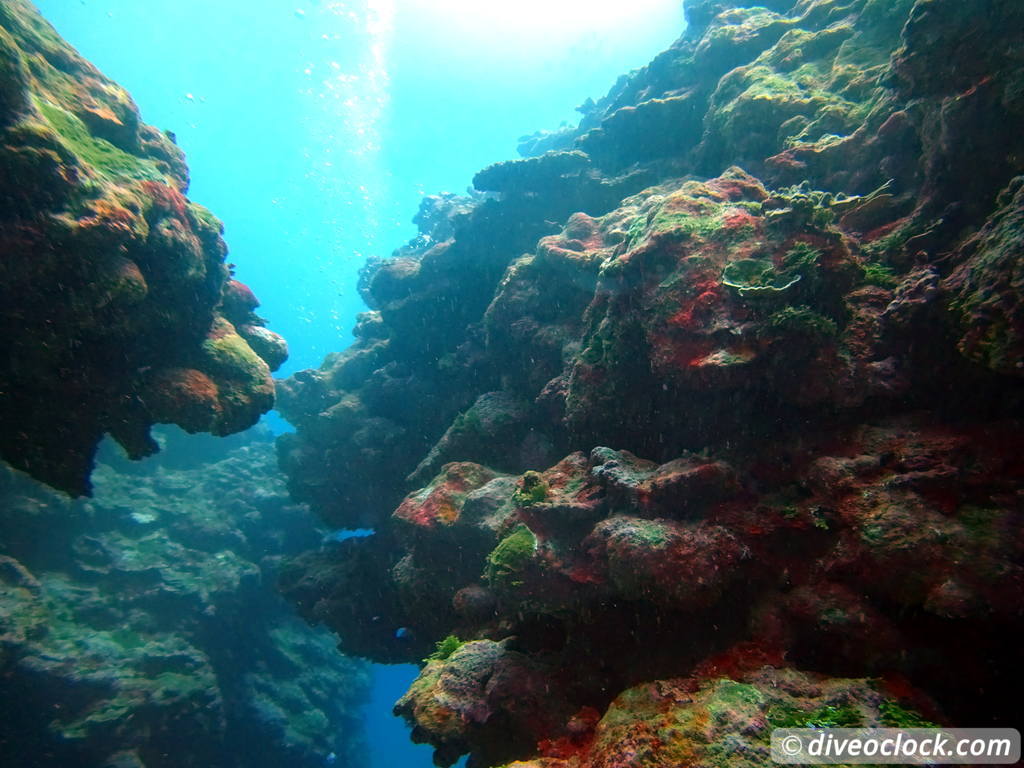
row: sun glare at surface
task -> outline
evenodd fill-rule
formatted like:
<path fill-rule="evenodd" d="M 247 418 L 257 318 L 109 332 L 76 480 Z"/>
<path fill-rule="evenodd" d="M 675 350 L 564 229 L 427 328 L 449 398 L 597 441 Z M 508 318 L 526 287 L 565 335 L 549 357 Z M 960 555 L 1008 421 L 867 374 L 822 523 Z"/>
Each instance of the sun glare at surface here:
<path fill-rule="evenodd" d="M 297 0 L 266 4 L 253 13 L 250 0 L 81 0 L 35 0 L 99 68 L 129 89 L 149 123 L 174 131 L 194 170 L 190 195 L 223 218 L 232 252 L 239 254 L 239 277 L 256 291 L 284 337 L 303 338 L 283 372 L 316 365 L 349 333 L 346 325 L 361 306 L 356 273 L 367 255 L 386 255 L 417 233 L 411 220 L 422 196 L 443 191 L 464 192 L 475 172 L 493 162 L 516 158 L 519 137 L 579 121 L 578 105 L 601 98 L 624 72 L 644 65 L 684 31 L 682 0 L 591 0 Z M 240 187 L 236 179 L 249 177 L 256 161 L 261 166 L 260 183 Z M 295 256 L 284 270 L 282 253 Z"/>
<path fill-rule="evenodd" d="M 489 0 L 394 0 L 398 12 L 420 17 L 426 30 L 442 26 L 451 34 L 469 42 L 477 53 L 488 51 L 494 54 L 511 55 L 530 55 L 549 45 L 573 45 L 576 41 L 592 36 L 627 39 L 637 30 L 648 30 L 666 26 L 678 32 L 682 14 L 681 0 L 635 0 L 629 3 L 615 2 L 608 0 L 520 0 L 516 2 Z"/>

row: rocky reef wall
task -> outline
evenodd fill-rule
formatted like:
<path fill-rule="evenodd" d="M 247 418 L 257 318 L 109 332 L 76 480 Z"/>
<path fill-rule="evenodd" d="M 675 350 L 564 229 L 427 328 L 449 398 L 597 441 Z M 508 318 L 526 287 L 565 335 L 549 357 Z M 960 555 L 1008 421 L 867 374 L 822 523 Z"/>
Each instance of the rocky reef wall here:
<path fill-rule="evenodd" d="M 253 312 L 258 304 L 250 289 L 231 279 L 221 224 L 209 211 L 187 199 L 188 171 L 172 135 L 144 124 L 131 97 L 68 46 L 26 0 L 11 0 L 0 5 L 0 251 L 0 333 L 5 342 L 0 368 L 0 457 L 45 483 L 74 495 L 89 494 L 93 455 L 103 434 L 111 434 L 135 459 L 157 450 L 148 430 L 155 423 L 175 423 L 189 431 L 224 435 L 246 429 L 274 404 L 271 372 L 288 356 L 284 342 Z"/>
<path fill-rule="evenodd" d="M 687 2 L 689 29 L 677 43 L 586 108 L 579 128 L 524 139 L 525 159 L 493 165 L 475 176 L 472 196 L 428 198 L 417 217 L 422 235 L 389 258 L 368 263 L 361 286 L 368 304 L 350 348 L 279 384 L 280 408 L 298 429 L 277 443 L 290 491 L 336 526 L 373 526 L 378 534 L 294 559 L 284 570 L 283 587 L 308 618 L 334 628 L 345 651 L 386 662 L 430 659 L 397 709 L 444 766 L 469 752 L 471 765 L 602 766 L 767 765 L 770 727 L 783 724 L 1011 724 L 1019 719 L 1022 558 L 1022 248 L 1024 72 L 1024 5 L 1010 0 L 774 0 L 757 7 L 721 0 Z"/>
<path fill-rule="evenodd" d="M 4 465 L 0 475 L 0 669 L 3 681 L 0 751 L 6 764 L 35 768 L 176 768 L 192 766 L 321 768 L 331 753 L 342 766 L 366 762 L 361 713 L 370 691 L 367 666 L 338 654 L 331 634 L 308 628 L 273 590 L 280 558 L 320 544 L 321 538 L 310 511 L 291 502 L 276 469 L 272 443 L 248 435 L 228 453 L 227 446 L 207 447 L 208 459 L 199 462 L 196 442 L 173 437 L 160 467 L 132 464 L 108 443 L 101 451 L 94 499 L 72 501 Z"/>

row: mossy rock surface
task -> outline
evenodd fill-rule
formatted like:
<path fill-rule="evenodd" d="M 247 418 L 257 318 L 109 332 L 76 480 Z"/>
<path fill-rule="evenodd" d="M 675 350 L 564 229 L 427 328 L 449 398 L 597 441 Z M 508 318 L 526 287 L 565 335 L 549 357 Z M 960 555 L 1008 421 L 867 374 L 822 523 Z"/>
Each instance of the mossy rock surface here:
<path fill-rule="evenodd" d="M 89 494 L 92 457 L 103 434 L 111 434 L 137 459 L 157 450 L 148 428 L 157 420 L 224 435 L 250 426 L 273 405 L 273 385 L 267 365 L 220 315 L 221 294 L 229 277 L 221 225 L 211 213 L 187 201 L 188 174 L 183 155 L 168 135 L 144 124 L 131 97 L 75 52 L 26 0 L 11 0 L 0 8 L 0 234 L 5 254 L 5 280 L 0 289 L 0 321 L 10 328 L 8 357 L 0 370 L 0 456 L 57 488 L 76 495 Z M 260 350 L 278 365 L 287 354 L 282 340 L 264 329 L 252 333 Z M 251 313 L 235 320 L 262 329 L 262 321 Z M 206 381 L 180 373 L 200 368 Z"/>

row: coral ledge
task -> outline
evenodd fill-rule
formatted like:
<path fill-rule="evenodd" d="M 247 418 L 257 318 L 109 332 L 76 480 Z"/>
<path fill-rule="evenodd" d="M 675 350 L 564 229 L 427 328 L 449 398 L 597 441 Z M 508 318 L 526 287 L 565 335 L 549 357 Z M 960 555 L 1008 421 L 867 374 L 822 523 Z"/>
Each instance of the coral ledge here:
<path fill-rule="evenodd" d="M 220 222 L 207 210 L 185 198 L 189 177 L 183 155 L 170 135 L 143 124 L 131 97 L 70 48 L 25 0 L 0 4 L 0 251 L 0 329 L 6 350 L 0 366 L 0 457 L 40 480 L 73 495 L 88 494 L 95 447 L 107 432 L 137 459 L 158 449 L 148 430 L 155 423 L 175 423 L 189 431 L 224 435 L 246 429 L 273 406 L 272 372 L 287 355 L 285 343 L 253 312 L 258 303 L 249 288 L 231 279 Z"/>

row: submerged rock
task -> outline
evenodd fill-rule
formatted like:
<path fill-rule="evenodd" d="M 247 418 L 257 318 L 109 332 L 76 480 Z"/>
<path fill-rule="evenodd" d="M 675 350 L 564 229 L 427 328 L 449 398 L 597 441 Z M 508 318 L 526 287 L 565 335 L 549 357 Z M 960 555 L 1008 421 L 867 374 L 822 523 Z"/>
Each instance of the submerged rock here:
<path fill-rule="evenodd" d="M 980 231 L 960 248 L 957 254 L 959 265 L 947 279 L 944 288 L 952 296 L 951 309 L 955 323 L 964 333 L 957 346 L 966 357 L 999 372 L 1018 377 L 1024 376 L 1024 243 L 1024 175 L 1015 178 L 999 198 L 999 208 Z"/>
<path fill-rule="evenodd" d="M 927 727 L 932 723 L 898 703 L 908 695 L 904 689 L 894 694 L 882 680 L 827 678 L 790 669 L 767 666 L 732 678 L 720 676 L 721 670 L 707 669 L 707 677 L 661 680 L 630 688 L 619 695 L 599 721 L 593 723 L 593 710 L 583 709 L 575 716 L 565 737 L 540 745 L 546 758 L 512 763 L 509 768 L 581 768 L 585 766 L 634 766 L 638 768 L 665 768 L 684 765 L 721 766 L 725 768 L 748 768 L 771 765 L 770 735 L 774 728 L 891 727 L 897 724 Z"/>
<path fill-rule="evenodd" d="M 170 136 L 142 123 L 133 99 L 70 48 L 26 1 L 15 0 L 0 7 L 0 242 L 4 255 L 0 295 L 0 321 L 6 352 L 0 371 L 0 456 L 38 479 L 75 496 L 89 493 L 94 450 L 105 433 L 112 435 L 134 459 L 158 450 L 148 430 L 155 423 L 175 423 L 190 431 L 227 435 L 247 428 L 272 407 L 274 394 L 270 373 L 287 355 L 285 343 L 252 312 L 258 303 L 246 287 L 230 279 L 220 221 L 185 197 L 189 177 L 183 156 Z"/>
<path fill-rule="evenodd" d="M 123 765 L 171 768 L 184 765 L 321 767 L 331 751 L 351 765 L 363 760 L 361 709 L 370 685 L 364 665 L 339 655 L 329 634 L 306 627 L 268 587 L 274 583 L 280 558 L 317 543 L 320 537 L 307 510 L 292 504 L 274 470 L 274 453 L 268 441 L 252 441 L 210 463 L 197 461 L 195 444 L 171 445 L 169 459 L 190 461 L 187 469 L 131 465 L 107 446 L 95 476 L 97 488 L 93 500 L 72 502 L 6 466 L 0 468 L 0 494 L 5 512 L 0 525 L 0 664 L 4 671 L 5 718 L 0 725 L 0 751 L 32 766 Z"/>
<path fill-rule="evenodd" d="M 444 242 L 414 241 L 394 259 L 375 263 L 369 293 L 378 311 L 364 318 L 352 348 L 281 384 L 283 412 L 298 428 L 278 444 L 292 491 L 336 524 L 372 524 L 376 539 L 294 560 L 283 585 L 307 616 L 331 626 L 345 648 L 383 661 L 427 659 L 398 710 L 444 766 L 469 752 L 473 764 L 577 768 L 620 765 L 769 765 L 768 737 L 774 725 L 1013 724 L 1020 711 L 1016 639 L 1021 633 L 1021 399 L 1020 231 L 1021 109 L 1020 5 L 1014 2 L 773 0 L 760 6 L 710 0 L 687 3 L 688 34 L 597 101 L 585 104 L 579 127 L 523 140 L 524 160 L 495 164 L 475 177 L 485 196 L 461 201 L 457 215 L 442 217 Z M 399 626 L 416 642 L 387 639 Z"/>
<path fill-rule="evenodd" d="M 671 765 L 721 739 L 721 750 L 740 750 L 751 765 L 768 765 L 767 740 L 774 721 L 812 722 L 841 709 L 863 725 L 878 724 L 886 709 L 925 706 L 931 719 L 948 722 L 979 717 L 979 706 L 956 695 L 966 683 L 947 660 L 956 657 L 999 706 L 989 717 L 1016 706 L 1012 650 L 985 627 L 1016 628 L 1024 558 L 1019 535 L 1020 424 L 970 423 L 943 427 L 925 414 L 839 430 L 814 430 L 795 444 L 776 441 L 730 454 L 730 463 L 693 455 L 661 465 L 606 448 L 572 455 L 546 471 L 509 479 L 470 463 L 450 463 L 429 486 L 408 496 L 394 514 L 394 543 L 375 552 L 396 565 L 366 581 L 374 554 L 356 570 L 351 552 L 330 572 L 328 558 L 308 578 L 336 595 L 348 595 L 344 612 L 320 602 L 310 615 L 338 632 L 343 646 L 382 660 L 394 660 L 395 647 L 365 643 L 367 627 L 382 620 L 411 629 L 421 638 L 451 636 L 466 643 L 444 659 L 432 654 L 418 681 L 398 705 L 418 740 L 434 744 L 438 761 L 446 766 L 468 751 L 486 765 L 536 753 L 590 766 L 646 733 L 653 710 L 678 721 L 678 734 L 650 755 L 651 765 Z M 717 720 L 720 734 L 708 740 L 682 726 L 725 691 L 744 692 L 744 720 Z M 686 699 L 640 706 L 640 700 L 693 674 Z M 355 596 L 388 592 L 395 614 L 384 615 L 379 600 L 354 613 Z M 576 731 L 580 712 L 606 713 L 596 730 Z M 538 679 L 559 681 L 533 704 Z M 830 680 L 851 669 L 876 681 Z M 768 693 L 753 677 L 773 688 L 784 678 L 786 692 Z M 408 644 L 408 661 L 425 650 Z M 294 598 L 305 592 L 285 584 Z"/>

